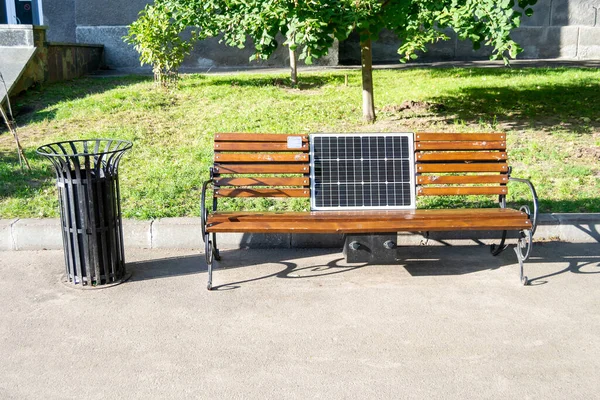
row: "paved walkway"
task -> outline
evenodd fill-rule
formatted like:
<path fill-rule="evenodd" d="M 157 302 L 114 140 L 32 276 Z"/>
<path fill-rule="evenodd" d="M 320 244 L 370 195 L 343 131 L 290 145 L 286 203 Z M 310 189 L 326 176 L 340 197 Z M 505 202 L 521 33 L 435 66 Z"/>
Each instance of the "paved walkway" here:
<path fill-rule="evenodd" d="M 406 248 L 400 253 L 403 259 L 397 266 L 344 265 L 341 254 L 331 250 L 225 250 L 222 266 L 215 274 L 216 292 L 205 291 L 206 269 L 202 257 L 191 251 L 139 250 L 127 252 L 132 279 L 123 285 L 99 290 L 75 290 L 59 282 L 64 260 L 61 251 L 0 252 L 0 399 L 226 399 L 399 398 L 590 399 L 600 394 L 600 244 L 545 243 L 539 244 L 526 268 L 533 286 L 520 287 L 514 253 L 508 251 L 494 259 L 484 246 Z"/>

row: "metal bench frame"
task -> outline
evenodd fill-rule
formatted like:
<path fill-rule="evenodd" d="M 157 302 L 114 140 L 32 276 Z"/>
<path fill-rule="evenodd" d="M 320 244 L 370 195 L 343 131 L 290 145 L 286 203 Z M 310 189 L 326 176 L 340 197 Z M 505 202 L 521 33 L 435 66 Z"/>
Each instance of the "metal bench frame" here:
<path fill-rule="evenodd" d="M 524 275 L 524 263 L 530 256 L 533 243 L 533 236 L 537 228 L 538 216 L 538 197 L 535 189 L 532 183 L 528 180 L 511 176 L 512 168 L 506 165 L 506 153 L 500 153 L 504 159 L 500 160 L 502 167 L 501 173 L 503 177 L 503 183 L 500 184 L 500 190 L 498 198 L 499 208 L 506 209 L 506 195 L 507 193 L 506 184 L 510 182 L 515 182 L 525 184 L 529 187 L 531 194 L 533 206 L 533 211 L 526 205 L 520 207 L 519 211 L 525 214 L 527 218 L 527 223 L 529 228 L 518 229 L 518 237 L 517 242 L 514 248 L 519 264 L 520 272 L 520 280 L 523 285 L 529 284 L 528 277 Z M 201 213 L 202 235 L 205 246 L 205 256 L 208 269 L 208 280 L 207 287 L 210 291 L 213 287 L 212 275 L 213 277 L 214 262 L 221 259 L 217 244 L 216 236 L 216 232 L 211 232 L 208 222 L 211 216 L 217 213 L 218 202 L 216 193 L 219 191 L 216 180 L 218 173 L 214 170 L 219 168 L 215 159 L 215 166 L 210 168 L 210 178 L 203 183 L 201 194 Z M 472 186 L 461 188 L 452 187 L 448 188 L 440 188 L 437 186 L 433 188 L 423 190 L 424 185 L 418 189 L 417 194 L 427 193 L 430 195 L 438 195 L 487 194 L 498 191 L 488 187 L 483 188 L 476 186 Z M 453 159 L 453 164 L 420 164 L 438 166 L 440 171 L 434 168 L 433 171 L 444 172 L 454 172 L 455 166 L 478 164 L 469 158 L 463 165 L 463 159 Z M 446 135 L 450 138 L 462 137 L 481 137 L 486 138 L 496 134 L 429 134 L 417 133 L 417 138 L 428 137 L 434 139 L 445 138 L 439 135 Z M 493 256 L 497 256 L 508 247 L 506 241 L 508 230 L 503 230 L 499 245 L 493 244 L 490 249 Z M 206 206 L 207 194 L 209 187 L 212 189 L 212 210 L 210 214 Z M 479 150 L 491 148 L 487 141 L 482 141 L 475 144 L 479 146 L 473 150 Z M 443 145 L 438 146 L 444 151 L 439 154 L 450 154 L 452 149 L 448 149 Z M 454 230 L 443 226 L 433 230 Z M 428 143 L 435 145 L 440 142 L 437 141 L 423 142 L 425 146 Z M 228 197 L 237 197 L 235 191 L 228 193 Z M 263 193 L 258 195 L 258 197 L 272 197 Z M 399 224 L 397 231 L 403 230 L 401 224 Z M 247 137 L 250 135 L 262 135 L 260 134 L 242 134 Z M 216 136 L 235 135 L 233 134 L 220 134 Z M 468 172 L 472 172 L 473 168 L 467 167 Z M 417 175 L 421 175 L 419 169 L 416 168 Z M 504 142 L 501 147 L 506 149 L 506 143 Z M 220 151 L 217 145 L 215 143 L 215 150 Z M 308 178 L 308 170 L 304 175 Z M 365 233 L 373 233 L 373 231 L 365 231 Z M 499 171 L 495 166 L 493 171 Z M 422 183 L 428 183 L 427 178 Z M 240 189 L 242 192 L 249 189 Z M 481 210 L 479 209 L 465 209 L 468 210 Z M 423 151 L 416 148 L 415 151 Z M 415 163 L 419 164 L 418 158 Z M 457 143 L 453 142 L 447 141 L 447 143 Z M 314 213 L 324 213 L 318 211 Z M 243 196 L 246 197 L 255 197 L 253 196 Z M 304 195 L 299 197 L 308 197 Z M 475 143 L 470 141 L 469 144 Z M 496 230 L 501 229 L 489 228 Z M 456 157 L 456 153 L 452 156 Z M 506 136 L 499 136 L 503 138 Z M 304 232 L 310 232 L 310 230 Z"/>

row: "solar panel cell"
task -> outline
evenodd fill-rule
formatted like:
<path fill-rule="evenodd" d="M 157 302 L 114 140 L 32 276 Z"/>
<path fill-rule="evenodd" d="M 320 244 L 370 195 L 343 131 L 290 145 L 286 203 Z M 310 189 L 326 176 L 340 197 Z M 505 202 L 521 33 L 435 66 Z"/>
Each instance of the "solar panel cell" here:
<path fill-rule="evenodd" d="M 414 175 L 414 149 L 412 133 L 395 133 L 391 134 L 316 134 L 310 136 L 311 154 L 311 208 L 316 210 L 321 209 L 376 209 L 383 208 L 394 209 L 415 208 Z"/>

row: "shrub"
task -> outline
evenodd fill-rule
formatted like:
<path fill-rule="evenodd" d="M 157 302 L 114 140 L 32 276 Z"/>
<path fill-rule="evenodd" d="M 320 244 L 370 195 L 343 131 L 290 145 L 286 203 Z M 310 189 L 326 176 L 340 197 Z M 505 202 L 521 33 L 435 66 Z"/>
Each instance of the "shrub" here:
<path fill-rule="evenodd" d="M 182 38 L 183 27 L 179 24 L 175 24 L 168 7 L 162 3 L 158 2 L 152 5 L 147 5 L 139 14 L 139 18 L 130 25 L 128 35 L 122 37 L 126 42 L 132 44 L 139 53 L 141 65 L 148 64 L 152 66 L 155 82 L 162 87 L 168 87 L 176 84 L 178 77 L 178 70 L 185 57 L 191 50 L 197 37 L 196 32 L 192 31 L 190 38 L 186 40 Z"/>

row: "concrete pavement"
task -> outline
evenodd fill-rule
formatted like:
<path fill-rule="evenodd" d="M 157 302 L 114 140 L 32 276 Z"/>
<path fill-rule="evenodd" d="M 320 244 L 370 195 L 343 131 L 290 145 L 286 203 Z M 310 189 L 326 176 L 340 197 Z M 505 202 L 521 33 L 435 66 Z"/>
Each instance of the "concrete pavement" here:
<path fill-rule="evenodd" d="M 324 398 L 373 399 L 472 398 L 589 399 L 600 393 L 600 366 L 600 247 L 599 243 L 538 243 L 525 269 L 533 285 L 525 288 L 519 285 L 516 257 L 510 249 L 495 259 L 484 246 L 441 247 L 437 246 L 402 248 L 398 265 L 346 265 L 338 251 L 326 249 L 226 250 L 213 279 L 217 290 L 206 292 L 206 266 L 201 255 L 189 250 L 128 250 L 126 255 L 132 278 L 122 285 L 98 290 L 79 291 L 59 282 L 65 266 L 62 251 L 0 251 L 0 398 L 5 399 L 139 399 Z"/>

